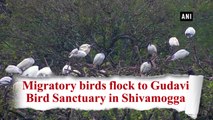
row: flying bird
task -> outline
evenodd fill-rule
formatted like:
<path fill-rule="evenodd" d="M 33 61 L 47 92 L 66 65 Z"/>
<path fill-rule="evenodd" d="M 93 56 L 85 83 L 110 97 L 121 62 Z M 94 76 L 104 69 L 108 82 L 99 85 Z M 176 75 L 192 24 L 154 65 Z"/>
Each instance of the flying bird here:
<path fill-rule="evenodd" d="M 189 55 L 189 52 L 187 50 L 183 49 L 182 49 L 180 50 L 179 50 L 171 56 L 171 60 L 173 61 L 178 59 L 182 59 Z"/>
<path fill-rule="evenodd" d="M 62 74 L 66 74 L 65 75 L 70 73 L 71 71 L 71 66 L 69 65 L 65 65 L 62 69 Z"/>
<path fill-rule="evenodd" d="M 94 66 L 98 66 L 102 64 L 105 58 L 105 57 L 104 53 L 99 53 L 95 55 L 93 62 Z"/>
<path fill-rule="evenodd" d="M 39 66 L 35 66 L 37 65 L 33 66 L 32 66 L 27 69 L 23 72 L 21 76 L 32 77 L 37 77 L 37 74 L 39 70 Z"/>
<path fill-rule="evenodd" d="M 151 44 L 149 44 L 147 48 L 148 52 L 148 53 L 152 55 L 157 53 L 157 49 L 155 45 Z"/>
<path fill-rule="evenodd" d="M 179 46 L 179 42 L 177 38 L 175 37 L 171 37 L 169 40 L 169 44 L 171 47 L 175 46 Z"/>
<path fill-rule="evenodd" d="M 144 74 L 150 71 L 152 67 L 151 62 L 143 62 L 140 67 L 140 71 L 143 75 Z"/>
<path fill-rule="evenodd" d="M 51 77 L 49 76 L 53 75 L 53 73 L 51 69 L 49 68 L 51 67 L 45 67 L 43 68 L 38 71 L 36 76 L 39 77 Z"/>
<path fill-rule="evenodd" d="M 91 48 L 91 45 L 87 44 L 82 44 L 79 48 L 79 50 L 83 51 L 87 54 L 86 55 L 90 52 Z"/>
<path fill-rule="evenodd" d="M 189 38 L 190 38 L 194 36 L 196 32 L 194 28 L 192 27 L 188 27 L 185 32 L 186 37 Z"/>
<path fill-rule="evenodd" d="M 35 60 L 34 59 L 30 57 L 31 58 L 26 58 L 20 62 L 20 63 L 16 66 L 22 70 L 25 70 L 30 67 L 35 63 Z"/>
<path fill-rule="evenodd" d="M 18 67 L 14 65 L 8 65 L 6 69 L 4 70 L 8 73 L 13 74 L 22 74 L 22 70 Z"/>

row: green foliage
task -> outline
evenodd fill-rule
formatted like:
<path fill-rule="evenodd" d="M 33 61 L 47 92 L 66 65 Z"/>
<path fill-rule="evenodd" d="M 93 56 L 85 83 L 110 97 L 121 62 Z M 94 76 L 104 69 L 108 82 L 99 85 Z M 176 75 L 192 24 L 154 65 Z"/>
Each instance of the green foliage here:
<path fill-rule="evenodd" d="M 156 75 L 168 73 L 177 74 L 186 74 L 188 69 L 193 69 L 196 74 L 200 74 L 208 77 L 213 75 L 212 59 L 213 55 L 213 38 L 212 34 L 213 24 L 213 2 L 210 0 L 197 0 L 193 1 L 179 0 L 174 1 L 168 0 L 7 0 L 6 3 L 1 3 L 0 20 L 0 65 L 2 65 L 0 72 L 1 76 L 5 75 L 4 68 L 9 64 L 17 64 L 24 58 L 31 56 L 36 59 L 36 64 L 40 66 L 45 66 L 44 57 L 54 71 L 58 75 L 65 63 L 69 61 L 68 56 L 70 51 L 84 43 L 94 44 L 90 54 L 92 58 L 98 52 L 110 53 L 106 61 L 107 65 L 105 65 L 110 75 L 118 74 L 127 75 L 138 74 L 127 67 L 136 66 L 137 71 L 142 61 L 149 60 L 146 48 L 150 41 L 157 46 L 158 52 L 158 57 L 156 61 L 158 69 L 151 72 L 150 75 Z M 37 119 L 56 119 L 64 115 L 71 113 L 74 119 L 93 119 L 94 116 L 100 119 L 147 119 L 152 114 L 152 119 L 172 119 L 172 110 L 157 109 L 146 111 L 124 110 L 116 109 L 101 111 L 82 111 L 76 110 L 69 112 L 72 110 L 61 110 L 57 109 L 43 112 L 25 109 L 20 111 L 26 116 L 37 116 Z M 209 119 L 209 116 L 213 116 L 212 112 L 213 94 L 213 83 L 205 80 L 203 87 L 201 103 L 198 119 Z M 174 50 L 184 48 L 190 51 L 190 56 L 184 60 L 171 63 L 165 63 L 165 60 L 171 53 L 167 44 L 170 37 L 176 36 L 180 43 L 180 47 Z M 184 32 L 188 26 L 193 26 L 196 30 L 196 34 L 193 40 L 197 51 L 198 63 L 194 58 L 192 43 L 185 37 Z M 181 11 L 193 11 L 195 19 L 191 22 L 183 22 L 179 20 L 179 15 Z M 0 98 L 0 115 L 3 116 L 4 110 L 4 101 Z M 179 114 L 182 119 L 190 119 L 183 112 Z M 107 68 L 113 63 L 117 64 L 116 68 Z M 13 114 L 11 119 L 20 118 Z M 137 46 L 139 50 L 139 54 L 135 51 Z M 2 90 L 0 96 L 4 96 Z M 125 67 L 121 71 L 120 67 Z M 89 73 L 87 69 L 83 70 Z M 73 67 L 78 69 L 78 66 Z"/>

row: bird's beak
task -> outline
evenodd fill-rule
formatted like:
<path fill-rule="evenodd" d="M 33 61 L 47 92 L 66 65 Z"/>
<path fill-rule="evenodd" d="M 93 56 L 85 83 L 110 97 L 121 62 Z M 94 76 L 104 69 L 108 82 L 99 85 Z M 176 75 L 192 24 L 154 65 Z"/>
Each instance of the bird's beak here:
<path fill-rule="evenodd" d="M 69 57 L 70 58 L 74 55 L 70 54 Z"/>
<path fill-rule="evenodd" d="M 92 47 L 96 44 L 93 43 L 89 46 Z"/>
<path fill-rule="evenodd" d="M 167 62 L 171 61 L 172 57 L 173 56 L 167 56 L 167 57 L 165 61 Z"/>

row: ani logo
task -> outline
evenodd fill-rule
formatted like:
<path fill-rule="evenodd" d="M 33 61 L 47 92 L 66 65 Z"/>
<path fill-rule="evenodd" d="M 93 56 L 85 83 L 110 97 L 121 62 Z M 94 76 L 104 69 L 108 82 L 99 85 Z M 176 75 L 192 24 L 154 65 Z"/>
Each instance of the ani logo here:
<path fill-rule="evenodd" d="M 193 12 L 180 12 L 180 21 L 193 21 Z"/>

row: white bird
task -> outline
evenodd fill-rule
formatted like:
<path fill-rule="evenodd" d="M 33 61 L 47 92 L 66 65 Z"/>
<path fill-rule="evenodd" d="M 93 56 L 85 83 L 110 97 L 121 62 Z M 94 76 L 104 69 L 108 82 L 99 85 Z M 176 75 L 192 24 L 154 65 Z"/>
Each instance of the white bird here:
<path fill-rule="evenodd" d="M 149 72 L 151 70 L 152 66 L 150 62 L 143 62 L 140 67 L 140 72 L 144 74 L 145 73 Z"/>
<path fill-rule="evenodd" d="M 16 66 L 14 65 L 8 65 L 6 69 L 4 70 L 8 73 L 15 74 L 22 74 L 22 70 Z"/>
<path fill-rule="evenodd" d="M 169 44 L 171 47 L 175 46 L 179 46 L 179 42 L 177 38 L 175 37 L 171 37 L 169 40 Z"/>
<path fill-rule="evenodd" d="M 105 57 L 104 53 L 99 53 L 95 55 L 93 62 L 94 66 L 101 65 L 103 62 L 105 58 Z"/>
<path fill-rule="evenodd" d="M 186 37 L 189 38 L 190 38 L 194 36 L 196 32 L 194 28 L 192 27 L 188 27 L 185 32 Z"/>
<path fill-rule="evenodd" d="M 22 70 L 25 70 L 30 67 L 35 63 L 35 60 L 32 58 L 26 58 L 20 62 L 20 63 L 16 66 Z"/>
<path fill-rule="evenodd" d="M 65 65 L 62 70 L 62 74 L 69 74 L 71 71 L 71 66 L 69 65 Z"/>
<path fill-rule="evenodd" d="M 8 85 L 10 82 L 11 84 L 12 78 L 8 76 L 6 76 L 0 79 L 0 85 Z"/>
<path fill-rule="evenodd" d="M 70 53 L 69 56 L 69 58 L 70 58 L 76 54 L 78 53 L 78 48 L 73 49 Z"/>
<path fill-rule="evenodd" d="M 85 57 L 87 55 L 86 52 L 85 52 L 81 50 L 79 50 L 77 48 L 75 49 L 74 49 L 70 52 L 69 57 L 70 58 L 75 57 L 82 58 L 80 57 Z"/>
<path fill-rule="evenodd" d="M 81 75 L 81 72 L 77 70 L 72 70 L 71 75 L 76 77 Z"/>
<path fill-rule="evenodd" d="M 147 48 L 148 52 L 148 53 L 152 55 L 157 53 L 157 49 L 155 45 L 151 44 L 149 44 Z"/>
<path fill-rule="evenodd" d="M 98 72 L 105 74 L 106 74 L 106 71 L 105 70 L 101 70 Z"/>
<path fill-rule="evenodd" d="M 175 53 L 172 55 L 171 60 L 173 61 L 178 59 L 182 59 L 189 55 L 189 52 L 187 50 L 183 49 L 179 50 Z"/>
<path fill-rule="evenodd" d="M 85 52 L 87 55 L 89 53 L 91 49 L 91 45 L 87 44 L 82 44 L 79 48 L 79 50 L 81 50 Z"/>
<path fill-rule="evenodd" d="M 74 57 L 81 57 L 79 58 L 84 57 L 87 55 L 86 52 L 82 51 L 83 50 L 78 50 L 78 52 L 76 56 Z"/>
<path fill-rule="evenodd" d="M 49 76 L 53 75 L 53 73 L 51 69 L 49 68 L 51 67 L 45 67 L 43 68 L 38 71 L 36 76 L 39 77 L 51 77 Z"/>
<path fill-rule="evenodd" d="M 32 66 L 25 70 L 22 74 L 22 76 L 31 77 L 37 77 L 37 72 L 39 71 L 39 67 L 35 65 L 36 66 Z"/>

